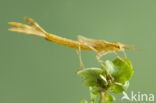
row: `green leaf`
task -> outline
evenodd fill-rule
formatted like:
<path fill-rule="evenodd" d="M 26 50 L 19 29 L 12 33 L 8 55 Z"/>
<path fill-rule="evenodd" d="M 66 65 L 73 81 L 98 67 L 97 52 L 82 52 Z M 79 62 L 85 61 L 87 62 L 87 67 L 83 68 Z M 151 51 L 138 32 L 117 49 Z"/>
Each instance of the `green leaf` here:
<path fill-rule="evenodd" d="M 113 65 L 112 61 L 106 60 L 104 63 L 105 66 L 107 70 L 110 74 L 113 74 L 115 72 L 114 63 Z"/>
<path fill-rule="evenodd" d="M 105 67 L 109 73 L 113 76 L 116 82 L 123 83 L 123 84 L 127 81 L 131 79 L 129 78 L 131 78 L 133 74 L 133 70 L 131 62 L 127 59 L 123 59 L 121 60 L 117 58 L 118 59 L 116 59 L 113 61 L 106 60 L 104 63 Z M 103 69 L 105 72 L 105 74 L 107 74 L 105 70 L 104 67 Z M 108 74 L 107 77 L 109 76 Z"/>
<path fill-rule="evenodd" d="M 97 75 L 95 75 L 89 76 L 89 79 L 88 76 L 86 78 L 82 81 L 83 85 L 91 87 L 89 86 L 104 86 L 108 85 L 108 83 L 105 77 L 101 74 Z"/>
<path fill-rule="evenodd" d="M 84 99 L 79 102 L 81 103 L 88 103 L 88 101 Z"/>
<path fill-rule="evenodd" d="M 126 81 L 130 80 L 132 76 L 134 71 L 133 70 L 131 62 L 127 59 L 121 59 L 123 60 L 117 59 L 116 58 L 113 62 L 115 69 L 114 73 L 113 71 L 112 74 L 113 78 L 114 76 L 115 82 L 119 82 L 120 83 L 125 84 Z"/>
<path fill-rule="evenodd" d="M 100 75 L 101 73 L 102 75 L 103 70 L 99 68 L 87 68 L 85 69 L 84 69 L 76 73 L 78 74 L 82 77 L 84 78 L 83 83 L 85 86 L 93 86 L 98 85 L 99 79 L 101 84 Z"/>
<path fill-rule="evenodd" d="M 103 71 L 102 69 L 98 68 L 87 68 L 82 70 L 81 70 L 77 72 L 77 74 L 86 79 L 91 78 L 95 77 L 93 78 L 95 78 L 99 76 Z"/>
<path fill-rule="evenodd" d="M 97 79 L 92 77 L 90 78 L 85 79 L 82 81 L 83 85 L 87 86 L 91 87 L 89 86 L 93 86 L 97 85 Z"/>
<path fill-rule="evenodd" d="M 95 95 L 98 95 L 100 91 L 99 87 L 95 86 L 94 87 L 90 87 L 90 92 Z"/>
<path fill-rule="evenodd" d="M 105 100 L 107 103 L 111 103 L 115 101 L 115 97 L 113 95 L 109 94 L 105 96 Z"/>
<path fill-rule="evenodd" d="M 129 85 L 129 84 L 128 80 L 124 85 L 120 83 L 113 83 L 115 84 L 111 86 L 111 91 L 114 93 L 118 94 L 123 92 L 126 91 Z"/>

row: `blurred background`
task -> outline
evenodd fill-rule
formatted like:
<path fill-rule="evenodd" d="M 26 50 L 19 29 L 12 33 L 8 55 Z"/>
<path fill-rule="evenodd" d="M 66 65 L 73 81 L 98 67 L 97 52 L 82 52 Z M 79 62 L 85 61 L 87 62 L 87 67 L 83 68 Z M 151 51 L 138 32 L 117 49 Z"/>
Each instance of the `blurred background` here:
<path fill-rule="evenodd" d="M 72 103 L 79 103 L 81 99 L 89 99 L 89 94 L 88 89 L 81 84 L 81 78 L 74 73 L 79 69 L 79 60 L 75 50 L 68 48 L 49 42 L 42 38 L 25 35 L 7 31 L 10 27 L 7 23 L 11 21 L 16 21 L 24 23 L 23 18 L 27 16 L 34 18 L 46 31 L 64 37 L 76 40 L 78 35 L 82 35 L 88 37 L 88 38 L 101 39 L 112 42 L 118 41 L 125 44 L 136 45 L 137 50 L 131 50 L 127 51 L 127 56 L 132 62 L 134 69 L 134 74 L 127 92 L 130 96 L 131 91 L 145 93 L 149 93 L 156 94 L 156 85 L 155 78 L 156 68 L 154 67 L 156 58 L 156 48 L 155 44 L 156 38 L 156 0 L 37 0 L 1 0 L 0 3 L 0 75 L 0 103 Z M 98 67 L 99 65 L 95 58 L 95 53 L 85 51 L 81 54 L 86 67 Z M 103 59 L 115 59 L 115 55 L 111 54 L 104 57 Z M 123 95 L 119 95 L 116 102 L 120 103 L 120 97 Z"/>

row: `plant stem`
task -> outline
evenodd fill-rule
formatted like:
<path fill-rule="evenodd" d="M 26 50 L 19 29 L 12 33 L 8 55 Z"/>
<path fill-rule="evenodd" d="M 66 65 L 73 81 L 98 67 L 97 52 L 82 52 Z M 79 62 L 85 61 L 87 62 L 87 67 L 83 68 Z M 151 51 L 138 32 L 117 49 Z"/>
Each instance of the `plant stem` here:
<path fill-rule="evenodd" d="M 100 94 L 100 98 L 99 103 L 104 103 L 105 101 L 105 93 L 102 89 L 101 87 Z"/>

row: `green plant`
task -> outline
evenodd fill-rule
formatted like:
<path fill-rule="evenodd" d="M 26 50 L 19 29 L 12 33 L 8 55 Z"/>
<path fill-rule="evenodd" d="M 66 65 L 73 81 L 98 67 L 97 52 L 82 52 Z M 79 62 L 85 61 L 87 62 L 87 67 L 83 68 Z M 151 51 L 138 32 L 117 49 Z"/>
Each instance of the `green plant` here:
<path fill-rule="evenodd" d="M 112 103 L 114 100 L 115 102 L 115 97 L 111 94 L 119 94 L 126 91 L 129 85 L 129 81 L 131 78 L 133 74 L 133 68 L 131 62 L 127 59 L 118 59 L 118 58 L 112 61 L 107 60 L 104 62 L 103 63 L 105 67 L 97 68 L 86 68 L 82 70 L 78 71 L 78 73 L 77 74 L 81 76 L 83 79 L 83 81 L 82 81 L 85 86 L 89 87 L 90 92 L 91 96 L 90 103 L 96 103 L 98 99 L 99 101 L 99 103 L 105 103 L 103 102 Z M 88 103 L 88 101 L 87 100 L 83 100 L 79 103 Z M 111 75 L 108 75 L 108 71 L 110 73 Z M 106 71 L 107 68 L 107 73 Z"/>

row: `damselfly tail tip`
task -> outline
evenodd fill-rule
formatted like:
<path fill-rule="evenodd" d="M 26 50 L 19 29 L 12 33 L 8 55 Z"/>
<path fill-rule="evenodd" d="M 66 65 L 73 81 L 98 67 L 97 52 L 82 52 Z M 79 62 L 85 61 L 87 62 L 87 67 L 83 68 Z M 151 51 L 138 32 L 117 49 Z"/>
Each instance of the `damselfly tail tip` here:
<path fill-rule="evenodd" d="M 9 25 L 14 26 L 16 25 L 16 22 L 8 22 Z"/>
<path fill-rule="evenodd" d="M 24 16 L 24 19 L 27 23 L 32 24 L 35 22 L 32 18 L 26 16 L 25 18 Z"/>

